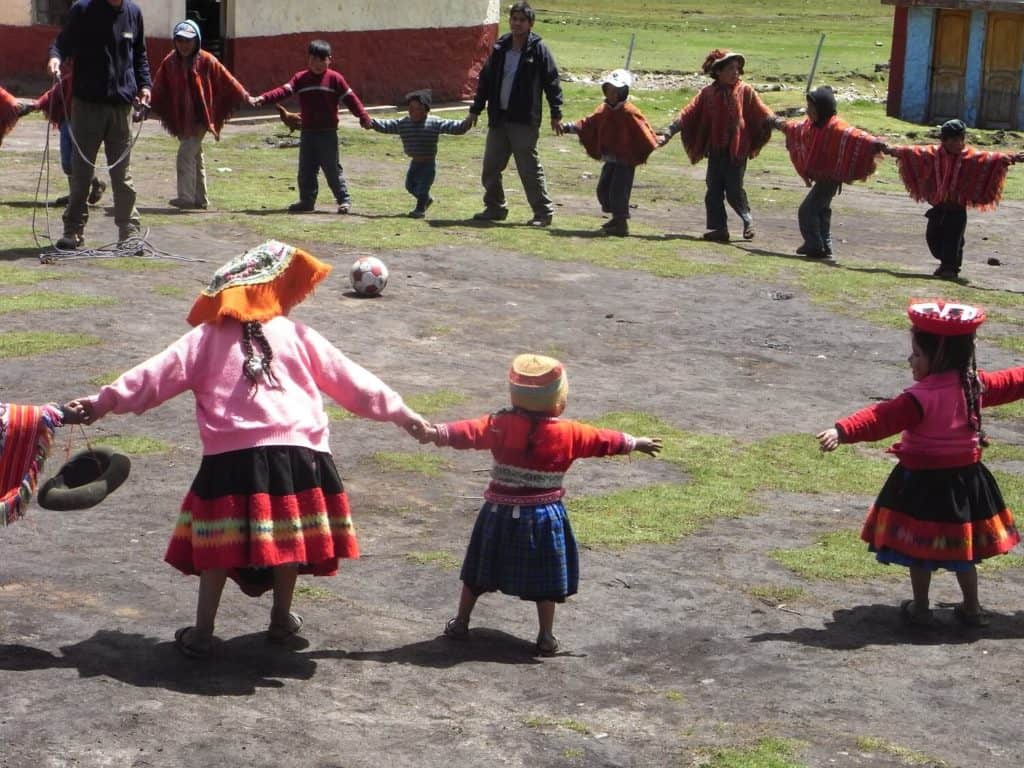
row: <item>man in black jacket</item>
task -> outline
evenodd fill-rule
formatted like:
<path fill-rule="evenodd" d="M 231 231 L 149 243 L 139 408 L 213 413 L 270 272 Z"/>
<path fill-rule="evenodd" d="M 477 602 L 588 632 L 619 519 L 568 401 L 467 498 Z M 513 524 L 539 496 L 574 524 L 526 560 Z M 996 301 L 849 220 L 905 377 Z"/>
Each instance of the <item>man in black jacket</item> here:
<path fill-rule="evenodd" d="M 561 134 L 561 108 L 563 100 L 556 63 L 548 48 L 532 30 L 536 13 L 528 2 L 516 2 L 509 9 L 510 32 L 498 39 L 480 74 L 475 98 L 470 110 L 473 125 L 487 104 L 488 128 L 481 179 L 484 187 L 484 210 L 473 217 L 477 221 L 502 221 L 509 214 L 501 178 L 510 158 L 514 156 L 518 172 L 534 214 L 528 223 L 533 226 L 548 226 L 552 221 L 553 208 L 537 151 L 537 144 L 542 117 L 542 92 L 547 98 L 551 112 L 551 125 L 556 134 Z"/>
<path fill-rule="evenodd" d="M 131 121 L 133 104 L 149 106 L 151 83 L 144 33 L 142 12 L 132 0 L 78 0 L 70 8 L 65 25 L 50 48 L 47 72 L 58 78 L 61 62 L 70 57 L 74 64 L 71 128 L 77 147 L 73 157 L 69 199 L 64 215 L 64 234 L 56 244 L 59 249 L 72 250 L 82 246 L 88 215 L 87 201 L 100 145 L 104 145 L 107 162 L 111 164 L 110 174 L 119 242 L 140 235 L 140 217 L 135 205 L 136 195 L 130 175 Z"/>

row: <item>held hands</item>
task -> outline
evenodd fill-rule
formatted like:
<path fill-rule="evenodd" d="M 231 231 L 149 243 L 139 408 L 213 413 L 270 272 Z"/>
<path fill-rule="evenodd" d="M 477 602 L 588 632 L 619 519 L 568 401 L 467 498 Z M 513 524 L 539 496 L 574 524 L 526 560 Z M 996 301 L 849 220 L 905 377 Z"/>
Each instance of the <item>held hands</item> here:
<path fill-rule="evenodd" d="M 466 122 L 468 122 L 470 127 L 475 127 L 477 123 L 478 119 L 478 115 L 474 113 L 470 112 L 465 119 Z"/>
<path fill-rule="evenodd" d="M 561 120 L 560 118 L 551 117 L 551 127 L 553 131 L 557 136 L 561 136 L 564 131 Z"/>
<path fill-rule="evenodd" d="M 431 443 L 436 442 L 437 432 L 435 427 L 420 416 L 418 420 L 414 420 L 407 423 L 403 427 L 408 433 L 412 437 L 422 444 Z"/>
<path fill-rule="evenodd" d="M 371 128 L 372 118 L 367 114 L 359 119 L 360 126 L 365 130 L 369 130 Z"/>
<path fill-rule="evenodd" d="M 47 65 L 47 73 L 52 77 L 59 77 L 60 75 L 61 62 L 59 58 L 53 57 L 48 60 Z"/>
<path fill-rule="evenodd" d="M 84 424 L 88 425 L 94 422 L 97 418 L 92 404 L 89 400 L 81 399 L 77 399 L 68 402 L 61 406 L 64 425 Z"/>
<path fill-rule="evenodd" d="M 839 437 L 837 429 L 831 428 L 817 434 L 816 437 L 819 442 L 819 447 L 822 452 L 830 452 L 836 449 L 839 444 Z"/>
<path fill-rule="evenodd" d="M 640 437 L 635 439 L 634 451 L 639 451 L 648 455 L 654 456 L 662 450 L 662 442 L 661 438 Z"/>
<path fill-rule="evenodd" d="M 659 134 L 657 141 L 657 147 L 659 148 L 663 147 L 667 145 L 671 139 L 671 136 L 668 134 Z"/>
<path fill-rule="evenodd" d="M 247 97 L 247 101 L 250 108 L 257 108 L 263 105 L 262 99 L 259 97 L 255 97 L 250 95 Z"/>

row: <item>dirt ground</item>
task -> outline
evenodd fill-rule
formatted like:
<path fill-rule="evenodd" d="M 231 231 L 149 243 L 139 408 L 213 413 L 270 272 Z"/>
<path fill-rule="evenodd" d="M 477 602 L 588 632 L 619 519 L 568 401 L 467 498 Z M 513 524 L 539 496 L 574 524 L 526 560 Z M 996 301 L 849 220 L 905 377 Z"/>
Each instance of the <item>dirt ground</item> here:
<path fill-rule="evenodd" d="M 372 453 L 415 449 L 406 436 L 389 425 L 348 419 L 333 424 L 331 445 L 349 490 L 364 556 L 332 579 L 304 579 L 296 608 L 307 620 L 299 647 L 279 650 L 263 641 L 270 603 L 227 588 L 219 617 L 220 653 L 208 661 L 185 660 L 171 645 L 174 629 L 191 623 L 197 584 L 161 562 L 176 510 L 200 457 L 190 397 L 181 397 L 140 417 L 109 417 L 88 434 L 153 436 L 174 445 L 168 454 L 134 457 L 130 481 L 94 510 L 57 514 L 32 505 L 26 518 L 0 532 L 0 767 L 313 766 L 317 768 L 476 765 L 690 766 L 705 747 L 776 736 L 804 741 L 803 761 L 812 766 L 898 766 L 904 758 L 866 749 L 858 739 L 871 736 L 962 768 L 1021 764 L 1024 754 L 1019 737 L 1024 627 L 1024 575 L 1011 571 L 983 583 L 983 600 L 997 614 L 990 629 L 971 633 L 954 626 L 947 610 L 932 633 L 911 633 L 900 625 L 897 605 L 909 590 L 906 580 L 806 584 L 767 557 L 770 549 L 807 545 L 824 532 L 857 527 L 871 496 L 773 495 L 762 515 L 722 521 L 671 545 L 582 551 L 582 591 L 558 612 L 556 631 L 565 650 L 552 659 L 531 656 L 536 619 L 531 605 L 496 595 L 480 601 L 470 643 L 451 643 L 438 635 L 458 596 L 458 572 L 411 561 L 408 553 L 442 551 L 460 559 L 484 486 L 489 457 L 471 452 L 445 454 L 453 469 L 437 479 L 377 470 Z M 517 254 L 447 246 L 381 254 L 393 271 L 385 296 L 368 302 L 347 296 L 349 253 L 317 241 L 312 223 L 308 248 L 340 268 L 295 314 L 405 395 L 452 388 L 469 396 L 448 418 L 482 414 L 504 403 L 504 369 L 516 351 L 556 349 L 569 364 L 573 387 L 569 415 L 587 420 L 611 411 L 644 410 L 679 428 L 740 439 L 819 430 L 850 410 L 906 387 L 906 333 L 869 325 L 813 305 L 787 281 L 770 284 L 720 277 L 674 280 L 574 263 L 554 265 Z M 237 233 L 205 225 L 201 213 L 182 226 L 155 226 L 150 239 L 165 250 L 211 263 L 174 262 L 167 270 L 121 273 L 89 261 L 43 267 L 29 250 L 0 250 L 2 263 L 75 274 L 52 289 L 121 297 L 118 305 L 90 310 L 91 331 L 109 338 L 97 348 L 4 361 L 0 374 L 0 401 L 42 402 L 91 392 L 90 378 L 127 368 L 182 334 L 190 297 L 225 258 L 241 250 Z M 838 262 L 821 269 L 858 270 L 865 261 L 885 261 L 895 274 L 919 275 L 935 266 L 924 250 L 922 209 L 909 201 L 852 188 L 835 205 L 836 235 Z M 975 286 L 1002 292 L 1024 291 L 1024 269 L 1016 246 L 1024 205 L 1009 201 L 995 214 L 970 219 L 965 272 Z M 669 464 L 642 460 L 580 462 L 568 476 L 569 497 L 680 478 Z M 756 241 L 725 246 L 786 258 L 796 243 L 792 209 L 759 210 Z M 645 220 L 681 237 L 699 234 L 702 212 L 642 200 Z M 804 586 L 809 596 L 787 610 L 770 607 L 744 591 L 750 584 Z M 82 314 L 58 311 L 44 316 L 48 330 L 76 331 Z M 3 330 L 38 329 L 40 314 L 3 315 Z M 31 200 L 31 185 L 0 166 L 0 185 Z M 112 218 L 96 215 L 89 228 L 94 243 L 114 236 Z M 988 346 L 981 355 L 986 368 L 1014 364 L 1011 354 Z M 189 297 L 154 300 L 153 284 L 185 286 Z M 136 173 L 143 215 L 161 199 Z M 1006 422 L 992 427 L 995 438 L 1019 444 L 1024 435 Z M 955 581 L 946 576 L 935 583 L 935 600 L 955 600 Z M 60 467 L 70 430 L 62 430 L 45 474 Z"/>

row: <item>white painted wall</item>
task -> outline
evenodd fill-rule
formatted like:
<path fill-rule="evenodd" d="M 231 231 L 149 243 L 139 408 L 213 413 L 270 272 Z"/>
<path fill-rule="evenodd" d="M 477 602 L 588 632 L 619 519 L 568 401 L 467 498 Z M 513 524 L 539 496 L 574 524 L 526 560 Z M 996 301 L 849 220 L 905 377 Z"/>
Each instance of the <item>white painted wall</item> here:
<path fill-rule="evenodd" d="M 228 0 L 227 36 L 236 38 L 307 32 L 359 31 L 463 27 L 472 27 L 498 22 L 501 14 L 501 0 L 351 0 L 341 3 L 336 0 L 303 0 L 299 2 L 268 2 L 264 0 Z M 150 0 L 150 4 L 159 4 L 159 0 Z"/>
<path fill-rule="evenodd" d="M 146 35 L 150 37 L 163 38 L 170 38 L 175 24 L 185 19 L 186 0 L 133 0 L 142 10 Z"/>
<path fill-rule="evenodd" d="M 0 0 L 0 24 L 25 26 L 33 23 L 33 5 L 32 0 Z"/>

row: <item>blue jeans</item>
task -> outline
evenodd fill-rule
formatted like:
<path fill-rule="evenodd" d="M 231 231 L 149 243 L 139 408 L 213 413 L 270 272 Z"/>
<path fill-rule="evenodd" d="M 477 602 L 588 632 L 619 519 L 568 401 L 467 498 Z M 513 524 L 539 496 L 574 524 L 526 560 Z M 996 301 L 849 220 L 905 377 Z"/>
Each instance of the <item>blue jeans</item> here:
<path fill-rule="evenodd" d="M 72 160 L 74 148 L 71 136 L 71 126 L 69 120 L 63 120 L 59 126 L 59 142 L 61 167 L 66 176 L 70 177 L 72 172 Z"/>
<path fill-rule="evenodd" d="M 417 201 L 417 208 L 424 209 L 430 200 L 430 191 L 436 175 L 436 159 L 422 161 L 412 160 L 409 165 L 405 182 L 405 188 Z"/>
<path fill-rule="evenodd" d="M 338 138 L 335 130 L 314 131 L 303 130 L 300 135 L 299 162 L 297 184 L 301 203 L 311 205 L 315 203 L 319 192 L 318 171 L 322 170 L 328 185 L 335 197 L 337 204 L 351 202 L 339 158 Z"/>

